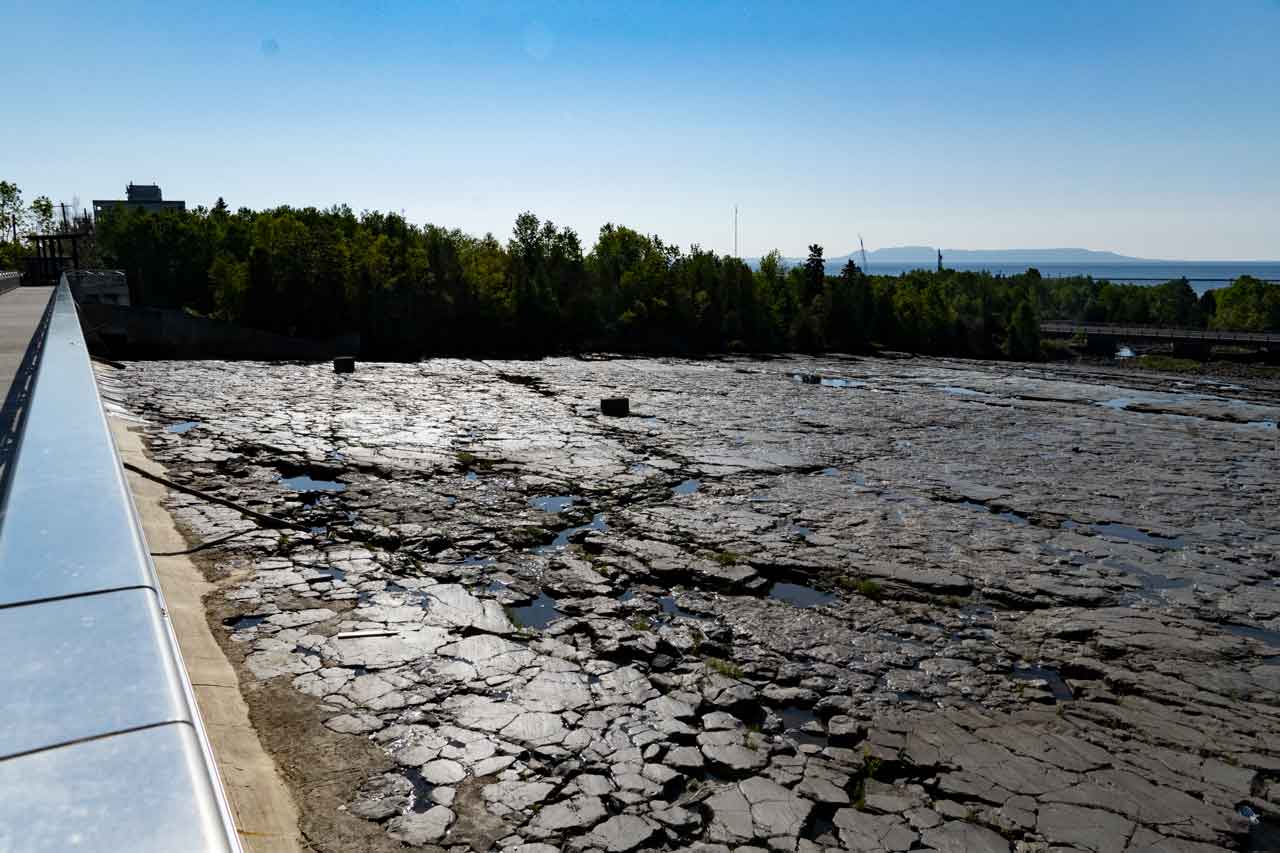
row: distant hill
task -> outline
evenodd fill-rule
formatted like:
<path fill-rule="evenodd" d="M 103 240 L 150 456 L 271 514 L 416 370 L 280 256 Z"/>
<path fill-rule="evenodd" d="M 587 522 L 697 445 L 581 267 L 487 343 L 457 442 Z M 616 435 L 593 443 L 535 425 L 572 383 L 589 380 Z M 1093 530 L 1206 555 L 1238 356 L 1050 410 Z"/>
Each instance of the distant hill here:
<path fill-rule="evenodd" d="M 1098 251 L 1079 248 L 1062 248 L 983 250 L 944 249 L 942 251 L 944 263 L 962 262 L 967 265 L 984 263 L 999 264 L 1024 264 L 1105 263 L 1110 264 L 1151 262 L 1143 259 L 1106 251 Z M 936 264 L 938 249 L 928 246 L 901 246 L 877 249 L 867 252 L 868 264 L 900 265 L 917 263 L 930 268 Z M 825 257 L 827 270 L 839 270 L 850 258 L 861 265 L 861 255 L 855 251 L 841 255 Z M 783 260 L 789 266 L 803 264 L 805 259 L 788 257 Z M 746 258 L 746 262 L 753 268 L 758 268 L 760 258 Z"/>

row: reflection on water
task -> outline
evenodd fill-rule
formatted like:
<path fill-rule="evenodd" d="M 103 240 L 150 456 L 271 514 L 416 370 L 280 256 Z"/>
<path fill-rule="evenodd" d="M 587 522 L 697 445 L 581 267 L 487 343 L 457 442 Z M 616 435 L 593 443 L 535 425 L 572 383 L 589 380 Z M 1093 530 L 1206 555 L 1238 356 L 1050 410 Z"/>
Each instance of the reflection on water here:
<path fill-rule="evenodd" d="M 531 505 L 540 510 L 550 513 L 559 513 L 571 506 L 577 498 L 573 496 L 542 496 L 532 498 L 528 501 Z"/>
<path fill-rule="evenodd" d="M 675 486 L 672 491 L 676 495 L 687 495 L 695 493 L 701 486 L 700 480 L 692 479 L 688 479 Z"/>
<path fill-rule="evenodd" d="M 809 586 L 786 582 L 776 582 L 769 588 L 768 597 L 777 600 L 783 601 L 802 608 L 809 608 L 824 605 L 834 601 L 836 597 L 834 593 L 824 592 Z"/>
<path fill-rule="evenodd" d="M 346 490 L 346 485 L 334 480 L 325 480 L 315 479 L 305 474 L 292 477 L 283 477 L 278 481 L 287 488 L 300 492 L 315 492 L 320 491 L 338 493 Z"/>
<path fill-rule="evenodd" d="M 508 613 L 513 622 L 522 627 L 540 629 L 544 628 L 559 615 L 556 609 L 557 602 L 545 593 L 540 593 L 532 602 L 526 605 L 512 607 L 508 607 Z"/>

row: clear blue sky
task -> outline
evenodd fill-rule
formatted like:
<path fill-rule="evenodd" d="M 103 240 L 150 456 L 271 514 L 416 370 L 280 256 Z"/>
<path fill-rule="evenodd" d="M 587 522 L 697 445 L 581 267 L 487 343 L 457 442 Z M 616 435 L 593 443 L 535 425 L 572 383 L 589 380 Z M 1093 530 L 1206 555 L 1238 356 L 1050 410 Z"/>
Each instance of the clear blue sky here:
<path fill-rule="evenodd" d="M 818 241 L 833 255 L 853 249 L 860 231 L 871 248 L 911 243 L 963 248 L 1078 246 L 1149 257 L 1251 259 L 1280 257 L 1280 0 L 918 3 L 436 3 L 401 0 L 276 3 L 76 2 L 1 0 L 0 177 L 55 200 L 120 198 L 125 183 L 158 181 L 167 196 L 207 205 L 222 195 L 232 207 L 348 203 L 355 209 L 403 209 L 409 218 L 507 237 L 516 214 L 525 208 L 578 230 L 589 247 L 601 223 L 616 221 L 682 244 L 730 250 L 732 204 L 741 204 L 741 255 L 755 255 L 776 247 L 793 256 Z"/>

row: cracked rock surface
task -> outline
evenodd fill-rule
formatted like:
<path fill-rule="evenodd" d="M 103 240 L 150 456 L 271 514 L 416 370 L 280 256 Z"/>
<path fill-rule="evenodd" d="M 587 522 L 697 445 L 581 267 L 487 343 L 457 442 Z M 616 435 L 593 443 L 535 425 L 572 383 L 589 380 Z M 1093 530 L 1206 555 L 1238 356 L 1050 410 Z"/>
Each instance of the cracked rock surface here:
<path fill-rule="evenodd" d="M 177 482 L 293 522 L 298 529 L 264 530 L 231 509 L 174 491 L 170 508 L 194 543 L 214 543 L 199 554 L 218 591 L 206 602 L 238 667 L 257 726 L 298 792 L 331 791 L 336 803 L 299 794 L 308 840 L 316 850 L 639 851 L 675 850 L 1084 852 L 1279 850 L 1280 831 L 1280 486 L 1280 388 L 1128 375 L 1117 370 L 910 359 L 792 358 L 700 361 L 627 359 L 365 364 L 340 377 L 327 365 L 157 361 L 98 371 L 108 400 L 143 418 L 151 452 Z M 600 397 L 629 396 L 632 417 L 602 417 Z"/>

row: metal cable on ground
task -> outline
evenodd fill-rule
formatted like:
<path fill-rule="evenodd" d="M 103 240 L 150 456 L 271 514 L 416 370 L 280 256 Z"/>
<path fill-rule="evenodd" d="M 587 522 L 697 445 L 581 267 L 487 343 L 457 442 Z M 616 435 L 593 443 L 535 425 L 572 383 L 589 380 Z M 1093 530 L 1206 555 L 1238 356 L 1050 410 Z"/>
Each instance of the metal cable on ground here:
<path fill-rule="evenodd" d="M 257 512 L 237 503 L 173 481 L 154 474 L 128 462 L 122 462 L 124 468 L 148 479 L 179 491 L 237 511 L 246 516 L 255 520 L 268 527 L 277 528 L 287 528 L 305 531 L 310 531 L 310 526 Z"/>
<path fill-rule="evenodd" d="M 189 555 L 218 545 L 235 538 L 251 533 L 256 532 L 262 528 L 254 527 L 238 531 L 228 535 L 207 541 L 199 545 L 184 550 L 165 552 L 150 552 L 151 557 L 168 557 Z"/>

